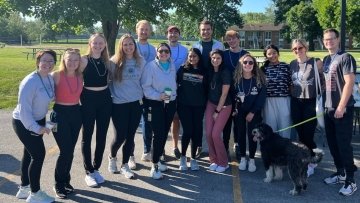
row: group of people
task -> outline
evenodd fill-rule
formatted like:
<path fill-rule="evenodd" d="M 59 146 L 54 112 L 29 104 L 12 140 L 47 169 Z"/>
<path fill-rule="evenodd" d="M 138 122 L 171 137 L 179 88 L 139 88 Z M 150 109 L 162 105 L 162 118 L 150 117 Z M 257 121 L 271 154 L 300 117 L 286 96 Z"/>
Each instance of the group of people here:
<path fill-rule="evenodd" d="M 239 170 L 256 171 L 255 156 L 257 145 L 252 139 L 251 131 L 257 123 L 266 122 L 275 130 L 282 129 L 315 116 L 316 94 L 322 92 L 325 98 L 325 128 L 330 150 L 338 172 L 323 180 L 328 184 L 345 183 L 339 193 L 350 196 L 357 188 L 354 179 L 355 167 L 351 145 L 353 109 L 354 100 L 351 95 L 354 82 L 355 61 L 351 55 L 339 49 L 339 32 L 334 29 L 324 30 L 324 45 L 330 51 L 323 61 L 307 56 L 308 47 L 304 40 L 298 39 L 293 41 L 292 50 L 297 58 L 288 64 L 279 61 L 279 49 L 274 45 L 269 45 L 264 48 L 265 64 L 260 68 L 255 57 L 240 47 L 240 34 L 234 30 L 227 30 L 224 39 L 228 46 L 226 51 L 222 43 L 212 38 L 213 27 L 211 22 L 204 20 L 199 25 L 201 40 L 195 43 L 189 50 L 179 43 L 180 29 L 175 26 L 169 26 L 166 32 L 168 43 L 160 43 L 156 48 L 148 42 L 152 27 L 148 21 L 142 20 L 136 24 L 137 41 L 129 33 L 121 36 L 115 55 L 109 58 L 106 40 L 102 34 L 93 34 L 90 38 L 88 52 L 82 57 L 78 49 L 67 49 L 64 53 L 57 71 L 53 71 L 57 60 L 55 51 L 45 50 L 36 53 L 36 70 L 24 78 L 20 85 L 18 104 L 13 113 L 13 127 L 24 147 L 21 169 L 21 183 L 16 198 L 27 198 L 26 202 L 51 202 L 55 199 L 40 190 L 40 176 L 45 154 L 45 147 L 42 137 L 52 131 L 60 151 L 55 170 L 55 184 L 53 188 L 57 198 L 65 198 L 75 190 L 70 183 L 70 173 L 75 146 L 81 129 L 82 133 L 81 148 L 85 173 L 85 182 L 91 188 L 106 181 L 99 171 L 102 162 L 107 133 L 111 117 L 114 125 L 114 135 L 108 157 L 108 171 L 112 173 L 120 172 L 127 178 L 133 178 L 136 165 L 134 154 L 135 145 L 134 136 L 141 120 L 143 129 L 144 152 L 140 160 L 152 162 L 150 176 L 155 179 L 160 179 L 167 167 L 163 159 L 165 145 L 172 123 L 173 125 L 173 154 L 179 161 L 179 170 L 199 170 L 198 158 L 202 150 L 203 118 L 205 121 L 205 131 L 209 152 L 209 170 L 221 173 L 228 169 L 229 142 L 231 131 L 234 132 L 235 149 L 239 164 Z M 311 150 L 315 149 L 314 135 L 317 122 L 314 120 L 296 127 L 299 140 Z M 96 144 L 94 156 L 91 152 L 91 141 L 96 122 Z M 45 121 L 49 103 L 55 101 L 49 122 Z M 117 163 L 117 153 L 122 146 L 122 163 L 119 171 Z M 320 89 L 315 89 L 316 83 L 315 74 L 319 74 L 322 85 Z M 181 140 L 181 151 L 178 146 L 180 123 L 183 129 Z M 314 174 L 315 165 L 309 164 L 308 175 Z M 188 166 L 187 149 L 191 141 L 190 162 Z M 281 136 L 290 138 L 290 131 L 282 131 Z M 249 153 L 246 159 L 247 144 Z"/>

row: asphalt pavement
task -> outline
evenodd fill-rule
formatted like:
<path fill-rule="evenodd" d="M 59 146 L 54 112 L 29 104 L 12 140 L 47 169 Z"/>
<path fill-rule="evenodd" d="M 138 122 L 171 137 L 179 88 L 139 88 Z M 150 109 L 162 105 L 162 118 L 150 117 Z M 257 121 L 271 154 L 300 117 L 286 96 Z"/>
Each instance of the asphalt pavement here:
<path fill-rule="evenodd" d="M 56 199 L 56 202 L 84 202 L 88 203 L 107 202 L 227 202 L 243 202 L 247 203 L 260 202 L 290 202 L 294 203 L 317 202 L 360 202 L 360 190 L 350 197 L 345 197 L 338 194 L 341 185 L 326 185 L 321 181 L 335 170 L 324 138 L 319 132 L 316 136 L 316 141 L 319 147 L 325 150 L 324 159 L 315 170 L 315 174 L 309 178 L 308 190 L 298 196 L 290 196 L 288 191 L 292 188 L 292 184 L 285 170 L 283 180 L 270 183 L 263 183 L 265 174 L 259 152 L 256 156 L 257 171 L 253 173 L 238 170 L 238 164 L 235 160 L 230 163 L 230 169 L 223 173 L 210 172 L 207 168 L 209 164 L 207 156 L 200 159 L 200 171 L 193 171 L 189 170 L 185 172 L 178 170 L 179 162 L 171 156 L 172 142 L 170 134 L 166 146 L 166 157 L 169 170 L 165 172 L 163 180 L 153 180 L 149 175 L 151 163 L 140 161 L 143 148 L 142 134 L 138 133 L 135 137 L 136 146 L 135 153 L 135 158 L 138 164 L 135 170 L 135 179 L 126 179 L 122 174 L 112 174 L 107 171 L 109 149 L 113 136 L 113 127 L 110 123 L 107 139 L 107 146 L 105 150 L 103 162 L 100 171 L 106 179 L 105 183 L 96 188 L 87 187 L 84 180 L 85 174 L 82 162 L 81 149 L 81 133 L 76 146 L 71 174 L 72 178 L 71 183 L 77 190 L 65 200 Z M 11 110 L 0 110 L 0 203 L 17 202 L 25 202 L 25 200 L 17 200 L 15 196 L 20 179 L 20 164 L 23 147 L 13 130 L 11 124 Z M 52 135 L 45 135 L 44 140 L 47 151 L 41 177 L 41 189 L 45 191 L 50 195 L 55 196 L 52 190 L 54 182 L 54 169 L 56 160 L 59 153 L 56 143 Z M 353 140 L 355 164 L 360 168 L 360 136 L 358 131 Z M 118 153 L 118 167 L 120 167 L 122 153 L 121 148 Z M 359 172 L 357 172 L 354 176 L 360 188 Z M 232 152 L 232 160 L 234 156 Z"/>

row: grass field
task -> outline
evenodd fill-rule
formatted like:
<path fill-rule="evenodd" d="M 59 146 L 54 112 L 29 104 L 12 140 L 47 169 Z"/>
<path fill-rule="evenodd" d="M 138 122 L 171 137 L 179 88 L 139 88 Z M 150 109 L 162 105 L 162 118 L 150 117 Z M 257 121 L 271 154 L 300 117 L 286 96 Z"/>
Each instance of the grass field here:
<path fill-rule="evenodd" d="M 18 87 L 20 82 L 26 75 L 35 70 L 35 61 L 30 55 L 27 61 L 26 56 L 23 52 L 31 52 L 33 47 L 56 48 L 79 48 L 82 54 L 86 53 L 87 44 L 81 44 L 77 43 L 75 44 L 48 44 L 29 46 L 19 47 L 21 46 L 5 46 L 4 48 L 0 48 L 0 103 L 0 109 L 9 108 L 14 108 L 17 102 Z M 280 60 L 285 62 L 289 62 L 294 59 L 293 53 L 289 50 L 281 50 L 281 55 Z M 317 51 L 315 52 L 311 52 L 307 55 L 315 57 L 322 58 L 326 55 L 327 51 Z M 249 50 L 252 55 L 262 56 L 262 50 Z M 354 52 L 348 51 L 353 55 L 357 61 L 360 61 L 360 52 L 358 51 Z M 150 42 L 156 46 L 160 42 L 165 40 L 157 40 Z"/>

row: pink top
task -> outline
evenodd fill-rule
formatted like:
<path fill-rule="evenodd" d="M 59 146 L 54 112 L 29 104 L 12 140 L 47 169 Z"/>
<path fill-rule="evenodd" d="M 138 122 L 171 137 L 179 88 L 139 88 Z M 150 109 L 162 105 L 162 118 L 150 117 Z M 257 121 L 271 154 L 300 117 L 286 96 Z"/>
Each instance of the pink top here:
<path fill-rule="evenodd" d="M 60 78 L 58 83 L 55 87 L 56 103 L 70 103 L 75 104 L 79 102 L 81 93 L 83 88 L 83 81 L 81 76 L 74 76 L 68 77 L 70 76 L 65 76 L 64 72 L 60 72 Z"/>

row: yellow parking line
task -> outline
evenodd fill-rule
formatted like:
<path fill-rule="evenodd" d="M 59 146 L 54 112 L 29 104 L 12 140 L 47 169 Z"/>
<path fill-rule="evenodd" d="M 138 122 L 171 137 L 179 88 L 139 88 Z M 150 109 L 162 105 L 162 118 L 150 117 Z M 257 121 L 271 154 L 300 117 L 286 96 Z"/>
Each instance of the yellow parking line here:
<path fill-rule="evenodd" d="M 4 178 L 1 182 L 0 180 L 0 187 L 6 183 L 15 179 L 16 177 L 21 175 L 21 169 L 17 170 L 6 176 Z M 53 155 L 59 151 L 58 146 L 56 145 L 51 147 L 47 150 L 46 155 L 51 155 L 49 156 Z"/>
<path fill-rule="evenodd" d="M 229 148 L 231 159 L 231 170 L 233 178 L 232 180 L 233 190 L 233 197 L 234 203 L 243 203 L 242 195 L 241 190 L 240 179 L 238 165 L 234 151 L 229 147 L 230 149 Z M 230 146 L 233 146 L 233 141 L 231 138 L 229 145 Z"/>

